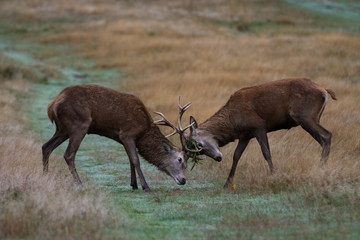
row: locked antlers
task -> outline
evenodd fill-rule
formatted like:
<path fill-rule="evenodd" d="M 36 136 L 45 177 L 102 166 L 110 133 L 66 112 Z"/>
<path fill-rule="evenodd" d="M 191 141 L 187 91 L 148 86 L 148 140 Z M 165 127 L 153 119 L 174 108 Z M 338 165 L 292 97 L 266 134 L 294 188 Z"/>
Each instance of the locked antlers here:
<path fill-rule="evenodd" d="M 161 116 L 162 118 L 163 119 L 159 120 L 153 122 L 158 125 L 168 126 L 174 129 L 174 131 L 170 134 L 165 137 L 169 137 L 178 133 L 179 133 L 182 146 L 184 150 L 190 152 L 194 153 L 198 153 L 202 150 L 200 149 L 196 150 L 190 149 L 187 147 L 186 140 L 184 134 L 186 130 L 192 126 L 192 124 L 189 125 L 184 128 L 182 128 L 181 123 L 181 119 L 184 112 L 189 108 L 191 104 L 190 102 L 186 104 L 183 106 L 181 106 L 180 101 L 180 97 L 179 95 L 178 104 L 179 110 L 178 123 L 178 127 L 177 127 L 168 120 L 166 118 L 161 112 L 154 112 L 157 114 Z"/>

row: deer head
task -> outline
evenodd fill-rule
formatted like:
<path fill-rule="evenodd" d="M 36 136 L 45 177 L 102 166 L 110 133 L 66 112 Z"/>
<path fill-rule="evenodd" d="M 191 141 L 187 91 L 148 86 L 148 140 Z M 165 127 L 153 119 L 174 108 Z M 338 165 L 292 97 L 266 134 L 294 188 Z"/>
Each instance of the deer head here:
<path fill-rule="evenodd" d="M 168 161 L 164 161 L 164 164 L 163 164 L 158 167 L 168 175 L 174 179 L 176 183 L 180 185 L 184 185 L 186 182 L 185 174 L 185 170 L 187 167 L 187 162 L 188 156 L 180 149 L 176 147 L 174 147 L 165 142 L 163 142 L 163 146 L 165 150 L 169 155 L 170 160 Z"/>
<path fill-rule="evenodd" d="M 215 140 L 214 135 L 205 129 L 198 128 L 198 125 L 195 119 L 191 115 L 190 120 L 190 135 L 185 136 L 188 138 L 196 141 L 197 145 L 201 150 L 201 152 L 200 153 L 210 157 L 219 162 L 221 161 L 223 156 L 219 149 L 219 146 L 217 141 Z"/>

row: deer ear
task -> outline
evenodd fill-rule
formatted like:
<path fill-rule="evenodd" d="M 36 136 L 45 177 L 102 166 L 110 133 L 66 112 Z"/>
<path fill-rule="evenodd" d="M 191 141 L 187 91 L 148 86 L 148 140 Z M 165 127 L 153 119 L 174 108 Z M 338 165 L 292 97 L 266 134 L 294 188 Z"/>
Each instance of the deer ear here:
<path fill-rule="evenodd" d="M 190 124 L 192 125 L 190 129 L 191 134 L 193 134 L 194 130 L 198 128 L 198 125 L 194 117 L 192 116 L 190 116 Z"/>
<path fill-rule="evenodd" d="M 165 142 L 162 143 L 164 148 L 166 152 L 170 153 L 175 151 L 173 147 L 167 143 Z"/>

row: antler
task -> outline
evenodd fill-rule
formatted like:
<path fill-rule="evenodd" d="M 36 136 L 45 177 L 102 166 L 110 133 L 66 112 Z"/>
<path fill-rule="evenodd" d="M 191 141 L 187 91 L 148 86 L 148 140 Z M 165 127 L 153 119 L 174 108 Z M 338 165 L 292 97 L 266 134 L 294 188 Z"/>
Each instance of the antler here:
<path fill-rule="evenodd" d="M 190 102 L 186 104 L 183 106 L 181 106 L 180 101 L 180 97 L 179 95 L 178 104 L 179 110 L 178 123 L 178 127 L 177 127 L 168 120 L 166 118 L 161 112 L 154 112 L 157 114 L 161 116 L 163 118 L 160 120 L 154 121 L 155 124 L 160 125 L 168 126 L 174 129 L 174 131 L 170 134 L 165 137 L 169 137 L 178 133 L 180 134 L 180 138 L 183 149 L 184 149 L 189 152 L 195 153 L 199 153 L 202 149 L 195 150 L 187 148 L 186 140 L 184 134 L 187 129 L 191 127 L 193 123 L 189 125 L 184 128 L 182 128 L 181 123 L 181 119 L 184 112 L 189 108 L 191 104 Z"/>
<path fill-rule="evenodd" d="M 193 123 L 189 125 L 183 129 L 181 126 L 181 119 L 183 114 L 191 105 L 191 103 L 190 102 L 186 104 L 182 107 L 180 103 L 180 98 L 181 98 L 179 95 L 178 104 L 179 109 L 178 124 L 179 128 L 182 133 L 186 132 L 184 131 L 191 127 Z"/>
<path fill-rule="evenodd" d="M 175 133 L 180 133 L 179 129 L 173 124 L 168 120 L 166 118 L 161 112 L 153 112 L 161 116 L 163 119 L 155 121 L 153 122 L 158 125 L 168 126 L 174 129 L 174 130 L 175 131 L 170 134 L 166 136 L 167 138 L 171 136 L 177 134 Z"/>

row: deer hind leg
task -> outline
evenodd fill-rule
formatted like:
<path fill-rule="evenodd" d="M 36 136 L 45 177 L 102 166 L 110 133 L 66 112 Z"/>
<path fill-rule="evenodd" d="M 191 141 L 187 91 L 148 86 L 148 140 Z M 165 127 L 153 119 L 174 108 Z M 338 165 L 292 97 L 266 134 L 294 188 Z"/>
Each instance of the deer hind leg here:
<path fill-rule="evenodd" d="M 266 132 L 265 128 L 264 130 L 260 130 L 255 133 L 255 136 L 261 148 L 262 153 L 269 166 L 271 174 L 272 172 L 272 175 L 275 171 L 272 161 L 270 150 L 270 149 Z"/>
<path fill-rule="evenodd" d="M 332 133 L 320 125 L 317 121 L 308 119 L 309 120 L 304 120 L 300 122 L 301 127 L 311 135 L 322 147 L 323 148 L 321 158 L 321 163 L 324 164 L 327 162 L 330 151 Z"/>
<path fill-rule="evenodd" d="M 235 150 L 233 157 L 233 163 L 227 180 L 224 186 L 224 188 L 228 188 L 231 186 L 235 172 L 238 162 L 242 154 L 247 146 L 249 142 L 249 140 L 243 140 L 245 141 L 239 140 L 238 144 Z"/>
<path fill-rule="evenodd" d="M 313 137 L 323 148 L 321 158 L 321 163 L 326 163 L 330 152 L 331 141 L 332 133 L 320 125 L 320 118 L 322 114 L 326 104 L 328 97 L 327 93 L 322 93 L 319 98 L 313 101 L 312 105 L 303 109 L 307 109 L 300 112 L 292 113 L 291 116 L 299 125 Z M 306 105 L 306 103 L 303 104 Z"/>
<path fill-rule="evenodd" d="M 70 135 L 69 139 L 69 143 L 64 155 L 64 158 L 68 166 L 70 171 L 74 178 L 76 183 L 81 185 L 82 184 L 76 169 L 75 166 L 75 157 L 78 150 L 82 141 L 86 134 L 88 129 L 88 125 L 83 125 L 83 127 L 79 127 L 74 125 L 72 129 L 76 129 L 73 134 Z"/>
<path fill-rule="evenodd" d="M 66 140 L 68 139 L 68 135 L 62 132 L 61 132 L 57 129 L 51 139 L 42 146 L 43 164 L 43 172 L 46 173 L 48 172 L 48 163 L 50 155 L 53 151 L 55 149 L 60 145 Z"/>

